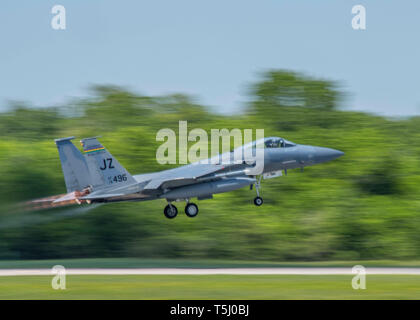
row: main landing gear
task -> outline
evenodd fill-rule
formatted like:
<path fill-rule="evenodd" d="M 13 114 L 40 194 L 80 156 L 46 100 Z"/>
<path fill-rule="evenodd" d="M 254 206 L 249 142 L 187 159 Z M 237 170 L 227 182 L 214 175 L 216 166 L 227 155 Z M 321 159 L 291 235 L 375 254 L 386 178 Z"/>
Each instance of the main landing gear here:
<path fill-rule="evenodd" d="M 178 212 L 177 207 L 173 205 L 170 202 L 164 209 L 164 214 L 166 218 L 171 219 L 175 218 L 177 216 Z"/>
<path fill-rule="evenodd" d="M 197 205 L 193 203 L 188 203 L 185 208 L 185 212 L 187 216 L 191 218 L 196 217 L 199 211 Z"/>
<path fill-rule="evenodd" d="M 257 206 L 261 206 L 263 204 L 263 200 L 260 196 L 260 187 L 262 176 L 260 176 L 256 182 L 255 184 L 256 194 L 257 192 L 257 197 L 254 198 L 254 204 Z M 252 186 L 251 184 L 251 188 L 252 190 Z"/>
<path fill-rule="evenodd" d="M 176 206 L 171 203 L 169 203 L 164 209 L 164 214 L 166 218 L 171 219 L 175 218 L 177 216 L 178 212 Z M 189 217 L 191 218 L 196 217 L 199 211 L 197 205 L 193 203 L 188 203 L 185 207 L 185 214 Z"/>

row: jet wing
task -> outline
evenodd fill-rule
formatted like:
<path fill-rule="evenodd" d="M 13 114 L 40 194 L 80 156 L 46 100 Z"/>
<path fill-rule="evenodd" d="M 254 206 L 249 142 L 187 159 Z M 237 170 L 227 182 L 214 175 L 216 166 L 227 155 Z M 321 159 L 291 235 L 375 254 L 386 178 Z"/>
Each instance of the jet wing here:
<path fill-rule="evenodd" d="M 160 188 L 172 188 L 190 184 L 195 183 L 197 179 L 204 176 L 224 169 L 226 167 L 222 165 L 208 164 L 200 164 L 198 163 L 162 172 L 162 174 L 157 176 L 149 181 L 145 186 L 143 190 L 145 193 L 152 192 Z"/>
<path fill-rule="evenodd" d="M 162 189 L 174 188 L 191 184 L 197 183 L 197 180 L 208 175 L 225 169 L 224 165 L 194 163 L 194 164 L 189 165 L 151 174 L 149 174 L 134 176 L 137 182 L 127 187 L 118 188 L 110 187 L 98 190 L 81 198 L 82 200 L 115 199 L 123 199 L 133 197 L 137 199 L 148 199 L 153 198 L 162 193 Z"/>

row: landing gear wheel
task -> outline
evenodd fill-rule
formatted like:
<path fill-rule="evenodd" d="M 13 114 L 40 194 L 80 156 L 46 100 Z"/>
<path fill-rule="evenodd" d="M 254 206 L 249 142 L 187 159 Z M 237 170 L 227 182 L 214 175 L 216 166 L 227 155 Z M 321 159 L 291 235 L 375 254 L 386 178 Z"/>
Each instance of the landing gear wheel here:
<path fill-rule="evenodd" d="M 193 203 L 188 203 L 185 208 L 185 212 L 188 217 L 193 218 L 193 217 L 197 216 L 199 210 L 197 205 Z"/>
<path fill-rule="evenodd" d="M 177 216 L 178 212 L 176 206 L 168 204 L 164 209 L 164 214 L 166 218 L 171 219 L 175 218 Z"/>
<path fill-rule="evenodd" d="M 254 198 L 254 204 L 257 206 L 261 206 L 263 203 L 263 199 L 260 197 L 258 196 Z"/>

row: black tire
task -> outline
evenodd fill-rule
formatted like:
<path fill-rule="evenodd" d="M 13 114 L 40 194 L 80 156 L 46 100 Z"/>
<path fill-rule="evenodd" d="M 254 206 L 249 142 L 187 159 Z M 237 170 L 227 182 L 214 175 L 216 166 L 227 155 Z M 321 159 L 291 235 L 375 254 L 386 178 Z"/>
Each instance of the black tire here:
<path fill-rule="evenodd" d="M 260 197 L 255 197 L 254 200 L 254 204 L 257 206 L 261 206 L 263 203 L 263 199 Z"/>
<path fill-rule="evenodd" d="M 199 211 L 197 205 L 193 203 L 188 203 L 185 208 L 185 212 L 187 216 L 191 218 L 196 217 Z"/>
<path fill-rule="evenodd" d="M 177 216 L 178 212 L 176 206 L 168 204 L 164 209 L 164 214 L 166 218 L 171 219 L 175 218 Z"/>

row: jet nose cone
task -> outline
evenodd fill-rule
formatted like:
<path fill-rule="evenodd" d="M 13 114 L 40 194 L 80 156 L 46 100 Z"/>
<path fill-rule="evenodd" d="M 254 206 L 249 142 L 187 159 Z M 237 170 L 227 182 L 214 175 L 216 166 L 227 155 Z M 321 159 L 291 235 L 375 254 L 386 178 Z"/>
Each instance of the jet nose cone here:
<path fill-rule="evenodd" d="M 317 152 L 316 153 L 319 160 L 319 162 L 324 162 L 333 160 L 342 156 L 343 154 L 344 156 L 344 152 L 335 149 L 327 148 L 317 148 Z"/>
<path fill-rule="evenodd" d="M 338 155 L 337 154 L 337 158 L 343 156 L 345 153 L 339 150 L 335 150 Z"/>
<path fill-rule="evenodd" d="M 333 149 L 329 149 L 329 158 L 330 156 L 333 160 L 334 159 L 338 158 L 344 155 L 344 152 L 343 152 L 339 150 Z"/>

